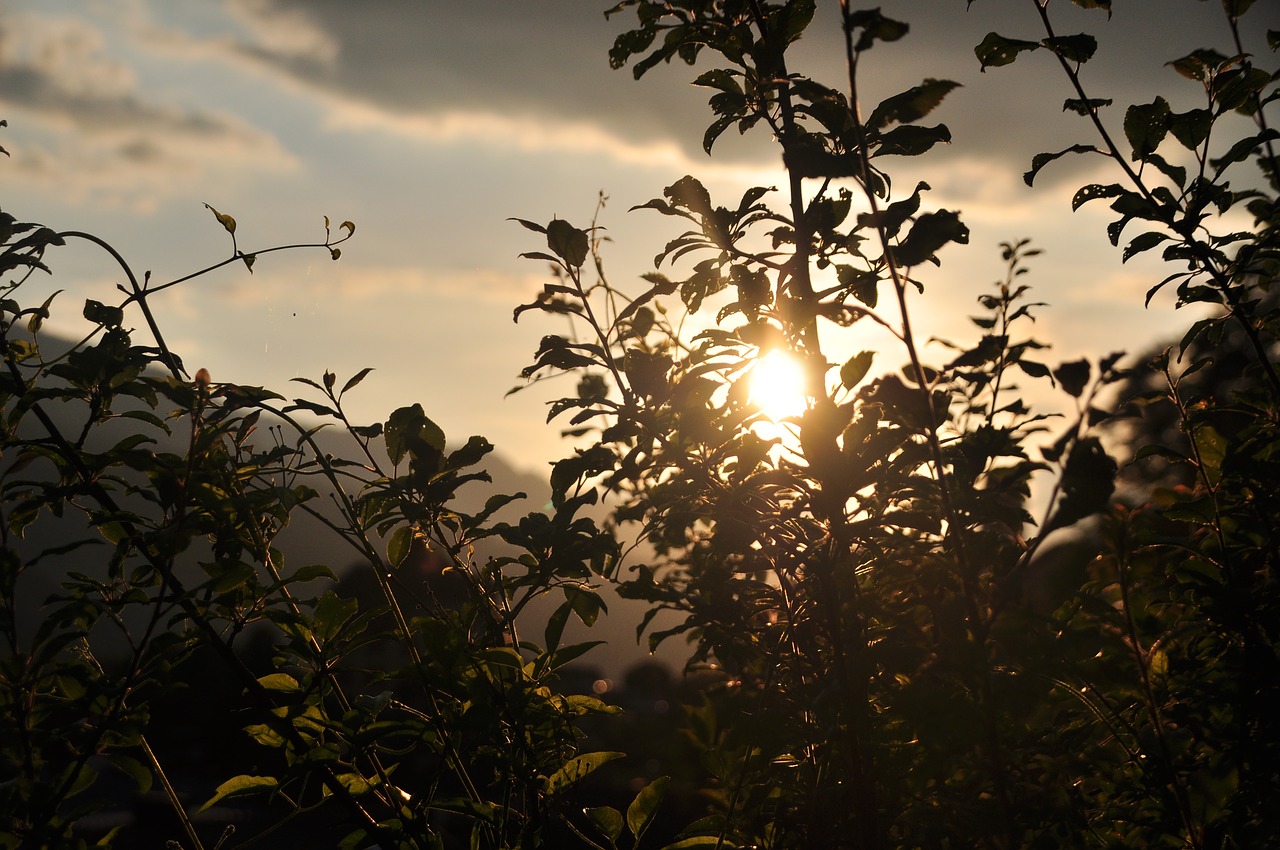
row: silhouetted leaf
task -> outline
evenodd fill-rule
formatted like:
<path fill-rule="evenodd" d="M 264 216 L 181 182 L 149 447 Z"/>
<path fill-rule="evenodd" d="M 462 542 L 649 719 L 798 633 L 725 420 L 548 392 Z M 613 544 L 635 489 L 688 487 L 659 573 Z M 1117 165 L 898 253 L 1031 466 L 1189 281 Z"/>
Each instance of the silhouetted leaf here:
<path fill-rule="evenodd" d="M 877 131 L 893 123 L 912 123 L 927 115 L 937 107 L 948 94 L 961 85 L 953 81 L 928 78 L 920 85 L 886 99 L 875 108 L 866 122 L 866 126 Z"/>
<path fill-rule="evenodd" d="M 975 49 L 975 53 L 980 62 L 983 73 L 989 67 L 998 67 L 1010 64 L 1016 60 L 1019 53 L 1032 51 L 1038 49 L 1041 45 L 1037 42 L 1006 38 L 991 31 Z"/>

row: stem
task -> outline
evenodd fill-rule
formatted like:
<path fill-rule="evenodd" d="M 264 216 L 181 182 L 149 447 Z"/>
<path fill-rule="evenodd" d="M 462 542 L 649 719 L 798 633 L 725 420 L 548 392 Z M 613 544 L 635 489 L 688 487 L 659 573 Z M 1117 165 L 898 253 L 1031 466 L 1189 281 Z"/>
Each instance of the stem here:
<path fill-rule="evenodd" d="M 161 764 L 146 738 L 142 735 L 140 742 L 143 751 L 151 768 L 159 780 L 171 807 L 182 824 L 184 831 L 196 850 L 204 850 L 194 825 L 190 817 L 164 771 Z"/>

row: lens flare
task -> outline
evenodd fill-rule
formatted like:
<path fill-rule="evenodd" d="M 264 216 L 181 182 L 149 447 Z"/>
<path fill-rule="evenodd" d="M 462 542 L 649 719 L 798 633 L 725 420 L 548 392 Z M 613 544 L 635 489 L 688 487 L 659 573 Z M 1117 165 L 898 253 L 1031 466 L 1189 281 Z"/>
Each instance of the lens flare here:
<path fill-rule="evenodd" d="M 750 376 L 750 401 L 759 408 L 764 415 L 775 422 L 804 413 L 807 405 L 804 369 L 800 361 L 786 352 L 775 350 L 760 358 L 752 368 Z"/>

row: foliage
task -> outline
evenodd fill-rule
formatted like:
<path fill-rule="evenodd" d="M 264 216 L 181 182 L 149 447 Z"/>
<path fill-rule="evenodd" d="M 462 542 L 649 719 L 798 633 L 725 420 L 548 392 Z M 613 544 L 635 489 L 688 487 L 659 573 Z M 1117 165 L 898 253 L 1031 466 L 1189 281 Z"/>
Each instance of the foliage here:
<path fill-rule="evenodd" d="M 1250 847 L 1277 844 L 1277 623 L 1278 401 L 1275 281 L 1280 180 L 1266 115 L 1277 81 L 1239 47 L 1247 1 L 1222 4 L 1234 50 L 1199 50 L 1169 64 L 1203 93 L 1204 106 L 1177 114 L 1164 96 L 1128 108 L 1113 136 L 1105 99 L 1089 96 L 1082 71 L 1097 47 L 1091 34 L 1057 34 L 1045 0 L 1033 0 L 1043 32 L 987 36 L 974 52 L 984 70 L 1043 58 L 1060 66 L 1095 141 L 1032 157 L 1027 184 L 1065 155 L 1105 158 L 1118 182 L 1083 186 L 1072 205 L 1106 199 L 1118 217 L 1107 233 L 1128 258 L 1158 248 L 1178 270 L 1150 288 L 1214 310 L 1139 380 L 1120 368 L 1121 354 L 1051 363 L 1027 328 L 1038 308 L 1022 278 L 1038 253 L 1025 239 L 1003 244 L 1004 277 L 978 298 L 974 339 L 945 342 L 931 361 L 912 329 L 912 311 L 944 260 L 970 237 L 958 211 L 931 208 L 927 182 L 895 193 L 892 157 L 924 155 L 952 134 L 926 121 L 957 84 L 928 78 L 872 106 L 858 96 L 863 64 L 909 35 L 908 23 L 839 3 L 847 79 L 821 82 L 790 70 L 816 13 L 815 0 L 622 0 L 609 13 L 635 13 L 608 56 L 640 77 L 661 62 L 714 60 L 695 80 L 711 92 L 707 152 L 730 126 L 778 141 L 787 183 L 721 204 L 691 175 L 642 206 L 681 228 L 658 254 L 640 295 L 626 295 L 605 273 L 600 226 L 518 220 L 546 243 L 525 256 L 551 265 L 553 280 L 514 316 L 547 312 L 571 330 L 545 335 L 524 378 L 577 373 L 577 392 L 550 405 L 580 445 L 551 469 L 549 508 L 510 522 L 499 516 L 519 495 L 494 494 L 478 512 L 460 509 L 459 488 L 483 482 L 488 443 L 477 436 L 453 450 L 420 405 L 402 407 L 373 427 L 350 423 L 341 402 L 369 373 L 307 381 L 307 399 L 190 376 L 151 315 L 150 297 L 205 272 L 152 286 L 97 236 L 42 228 L 2 213 L 4 462 L 0 623 L 10 650 L 0 665 L 5 846 L 84 846 L 77 823 L 106 802 L 92 785 L 105 765 L 167 796 L 193 848 L 209 840 L 166 772 L 154 711 L 195 653 L 212 653 L 237 681 L 233 719 L 256 748 L 204 794 L 206 808 L 257 795 L 269 805 L 272 832 L 324 816 L 344 825 L 342 847 L 655 846 L 668 795 L 690 816 L 668 847 Z M 640 636 L 687 639 L 698 692 L 681 711 L 682 746 L 698 755 L 615 801 L 587 792 L 620 753 L 581 745 L 585 727 L 617 721 L 598 698 L 561 692 L 559 675 L 594 644 L 562 641 L 568 621 L 596 622 L 604 579 L 644 606 Z M 71 238 L 98 243 L 130 281 L 118 303 L 85 302 L 92 334 L 60 353 L 41 334 L 56 297 L 32 292 L 52 250 Z M 338 593 L 332 564 L 295 566 L 279 541 L 285 525 L 305 519 L 332 535 L 376 591 L 377 603 Z M 804 412 L 774 423 L 750 395 L 751 373 L 774 351 L 796 357 L 806 377 Z M 1162 416 L 1130 426 L 1134 458 L 1174 470 L 1114 505 L 1116 394 L 1138 391 L 1122 408 Z M 34 628 L 19 593 L 42 570 L 68 576 Z M 234 218 L 209 207 L 247 271 L 272 250 L 241 251 Z M 857 352 L 848 339 L 871 324 L 893 336 L 893 350 Z M 530 604 L 549 594 L 558 602 L 537 643 L 528 639 Z M 1212 386 L 1198 380 L 1222 340 L 1234 341 L 1226 375 Z M 1065 418 L 1026 402 L 1032 385 L 1060 390 Z M 125 324 L 137 311 L 154 344 L 138 345 Z M 335 239 L 327 223 L 322 248 L 336 258 L 355 225 Z M 346 440 L 342 455 L 320 445 L 325 426 Z M 1110 0 L 1074 0 L 1103 20 Z M 1049 536 L 1085 553 L 1064 559 Z"/>
<path fill-rule="evenodd" d="M 1204 107 L 1176 114 L 1163 96 L 1126 110 L 1120 147 L 1080 75 L 1097 46 L 1091 34 L 1056 35 L 1046 2 L 1035 2 L 1044 30 L 1033 40 L 990 34 L 974 51 L 985 71 L 1042 50 L 1060 65 L 1077 96 L 1063 107 L 1088 119 L 1099 141 L 1033 157 L 1026 183 L 1065 154 L 1099 154 L 1113 162 L 1120 182 L 1082 187 L 1073 206 L 1105 198 L 1119 217 L 1107 230 L 1114 245 L 1134 221 L 1148 229 L 1128 240 L 1121 260 L 1161 246 L 1165 260 L 1186 266 L 1150 289 L 1176 286 L 1179 305 L 1212 304 L 1219 312 L 1191 327 L 1181 347 L 1237 328 L 1249 345 L 1234 391 L 1199 398 L 1163 358 L 1169 387 L 1140 401 L 1172 405 L 1189 442 L 1138 448 L 1194 470 L 1193 486 L 1154 493 L 1142 510 L 1109 509 L 1117 467 L 1094 428 L 1109 418 L 1104 390 L 1122 377 L 1119 355 L 1047 365 L 1027 332 L 1026 241 L 1003 246 L 1009 275 L 981 300 L 976 342 L 953 345 L 945 362 L 926 363 L 912 330 L 910 301 L 967 231 L 956 211 L 928 208 L 924 182 L 907 195 L 893 194 L 889 157 L 921 155 L 952 136 L 945 126 L 922 123 L 957 84 L 930 78 L 872 106 L 858 102 L 859 73 L 871 48 L 906 37 L 908 24 L 840 3 L 848 79 L 833 85 L 792 72 L 787 60 L 815 15 L 814 2 L 671 3 L 625 0 L 611 12 L 635 12 L 634 28 L 618 37 L 609 58 L 640 76 L 661 62 L 711 60 L 694 82 L 711 90 L 707 151 L 727 128 L 766 130 L 779 144 L 788 179 L 775 204 L 763 186 L 721 206 L 695 177 L 684 177 L 644 206 L 686 228 L 659 253 L 643 294 L 628 298 L 605 277 L 595 229 L 521 222 L 545 235 L 557 279 L 525 307 L 574 318 L 578 335 L 545 337 L 527 376 L 581 370 L 580 393 L 551 407 L 594 442 L 556 466 L 561 488 L 591 478 L 616 501 L 612 518 L 655 550 L 617 574 L 623 593 L 680 618 L 649 641 L 684 635 L 694 643 L 691 663 L 720 671 L 720 682 L 689 715 L 689 731 L 706 751 L 708 818 L 688 827 L 689 840 L 767 847 L 1259 846 L 1276 840 L 1266 801 L 1276 800 L 1275 727 L 1262 706 L 1274 703 L 1277 609 L 1275 591 L 1276 404 L 1274 279 L 1277 170 L 1263 107 L 1275 96 L 1275 80 L 1239 48 L 1239 22 L 1249 3 L 1224 6 L 1237 49 L 1229 56 L 1202 49 L 1170 65 L 1204 90 Z M 778 348 L 801 360 L 808 375 L 808 408 L 770 437 L 748 391 L 753 365 Z M 1086 575 L 1063 582 L 1037 557 L 1047 536 L 1105 510 Z M 893 331 L 908 365 L 868 380 L 871 352 L 832 362 L 848 329 L 871 321 Z M 1052 381 L 1075 402 L 1065 428 L 1027 407 L 1018 383 Z M 1048 513 L 1034 521 L 1029 512 L 1032 477 L 1046 470 L 1056 479 Z M 1247 207 L 1254 229 L 1222 231 L 1236 207 Z M 1258 125 L 1227 145 L 1239 113 Z M 1252 159 L 1263 179 L 1235 176 Z M 714 308 L 714 323 L 686 318 Z"/>
<path fill-rule="evenodd" d="M 580 578 L 613 547 L 577 514 L 585 498 L 510 525 L 492 515 L 519 496 L 494 495 L 477 514 L 454 508 L 458 488 L 489 477 L 479 465 L 492 447 L 478 436 L 453 451 L 419 405 L 398 409 L 384 425 L 356 426 L 343 413 L 342 399 L 370 372 L 366 368 L 340 384 L 332 372 L 306 384 L 316 395 L 292 400 L 262 388 L 214 382 L 203 368 L 189 380 L 181 360 L 166 347 L 148 306 L 153 295 L 205 272 L 157 285 L 138 281 L 125 261 L 96 236 L 37 227 L 5 215 L 4 271 L 17 274 L 4 292 L 4 553 L 2 625 L 7 645 L 2 674 L 4 846 L 84 846 L 77 821 L 105 804 L 93 785 L 107 765 L 133 779 L 141 792 L 161 787 L 185 824 L 184 842 L 203 847 L 195 822 L 199 811 L 248 794 L 269 795 L 282 823 L 338 808 L 348 826 L 341 846 L 432 847 L 460 835 L 488 846 L 520 845 L 551 829 L 575 785 L 612 756 L 577 752 L 577 720 L 609 709 L 592 697 L 559 694 L 549 686 L 558 668 L 590 647 L 560 640 L 569 616 L 594 621 L 602 605 Z M 261 748 L 245 771 L 205 790 L 199 810 L 180 799 L 149 739 L 153 709 L 195 650 L 213 654 L 235 678 L 232 720 Z M 34 307 L 20 306 L 53 248 L 80 237 L 110 252 L 131 285 L 118 305 L 88 300 L 82 313 L 95 329 L 63 353 L 49 350 L 40 331 L 54 298 Z M 335 557 L 359 559 L 382 593 L 382 604 L 365 607 L 336 594 L 331 565 L 291 564 L 275 542 L 285 526 L 301 517 L 332 536 Z M 530 600 L 553 591 L 565 596 L 540 647 L 517 633 L 517 617 Z M 62 589 L 37 615 L 19 602 L 21 586 L 54 569 L 66 571 Z M 453 579 L 447 606 L 413 578 L 428 553 Z M 328 425 L 346 433 L 350 453 L 341 458 L 320 448 L 317 434 Z M 124 323 L 131 308 L 142 312 L 156 345 L 138 345 Z M 483 562 L 472 548 L 490 536 L 507 540 L 511 554 Z M 325 240 L 308 246 L 337 254 L 355 226 L 344 221 L 336 239 L 326 220 Z M 250 663 L 265 629 L 272 650 L 266 670 Z M 212 210 L 234 241 L 235 219 Z M 270 253 L 242 253 L 234 244 L 230 264 Z"/>

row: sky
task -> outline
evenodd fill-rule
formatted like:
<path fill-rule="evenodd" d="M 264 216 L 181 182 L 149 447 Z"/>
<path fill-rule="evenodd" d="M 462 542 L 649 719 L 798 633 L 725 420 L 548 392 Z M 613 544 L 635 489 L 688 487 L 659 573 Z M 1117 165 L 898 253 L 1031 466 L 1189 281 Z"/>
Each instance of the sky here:
<path fill-rule="evenodd" d="M 724 136 L 711 158 L 700 149 L 709 92 L 689 85 L 701 68 L 660 67 L 640 81 L 608 67 L 607 48 L 632 20 L 625 13 L 606 21 L 601 0 L 0 0 L 0 142 L 12 155 L 0 164 L 3 209 L 25 220 L 96 233 L 160 283 L 226 258 L 231 243 L 204 204 L 236 217 L 241 250 L 322 238 L 323 216 L 358 227 L 336 263 L 319 249 L 263 256 L 251 275 L 238 263 L 156 296 L 152 306 L 169 342 L 191 369 L 208 368 L 214 380 L 267 386 L 288 393 L 288 379 L 375 369 L 348 401 L 353 419 L 379 422 L 400 405 L 420 403 L 455 443 L 483 433 L 516 465 L 535 470 L 567 451 L 555 425 L 544 425 L 546 403 L 563 381 L 506 397 L 543 335 L 566 329 L 532 312 L 513 324 L 512 308 L 533 298 L 547 279 L 545 265 L 518 257 L 546 246 L 509 218 L 590 222 L 601 192 L 609 198 L 600 219 L 611 240 L 605 258 L 612 282 L 638 291 L 655 255 L 679 229 L 653 212 L 629 212 L 687 173 L 701 178 L 719 204 L 733 205 L 746 187 L 781 185 L 779 155 L 766 138 Z M 1082 120 L 1061 112 L 1068 84 L 1044 54 L 981 74 L 972 49 L 987 32 L 1038 39 L 1032 1 L 880 0 L 884 13 L 912 24 L 906 40 L 874 49 L 864 61 L 868 104 L 934 76 L 963 83 L 929 119 L 948 123 L 954 141 L 942 151 L 893 164 L 899 191 L 927 180 L 926 206 L 960 210 L 971 231 L 970 245 L 948 247 L 914 308 L 922 336 L 970 339 L 976 300 L 1003 273 L 998 243 L 1027 237 L 1044 250 L 1027 276 L 1042 307 L 1033 333 L 1052 344 L 1051 362 L 1146 348 L 1190 323 L 1164 296 L 1144 310 L 1143 294 L 1168 271 L 1143 256 L 1123 265 L 1103 233 L 1109 212 L 1099 203 L 1072 215 L 1069 198 L 1081 184 L 1116 179 L 1100 158 L 1063 160 L 1027 188 L 1020 177 L 1034 154 L 1094 140 Z M 1192 0 L 1116 0 L 1113 19 L 1060 2 L 1051 6 L 1060 33 L 1097 32 L 1101 50 L 1084 72 L 1091 96 L 1115 98 L 1108 120 L 1118 136 L 1123 106 L 1163 93 L 1177 110 L 1196 106 L 1197 89 L 1162 64 L 1204 45 L 1231 52 L 1219 4 Z M 65 290 L 55 303 L 51 329 L 73 334 L 83 299 L 109 300 L 120 277 L 103 253 L 75 244 L 46 257 L 56 275 L 40 285 Z M 834 0 L 822 0 L 818 19 L 792 54 L 791 68 L 832 82 L 843 79 Z M 1273 68 L 1262 33 L 1280 27 L 1280 5 L 1263 1 L 1248 15 L 1247 47 Z M 856 325 L 845 347 L 865 348 Z"/>

